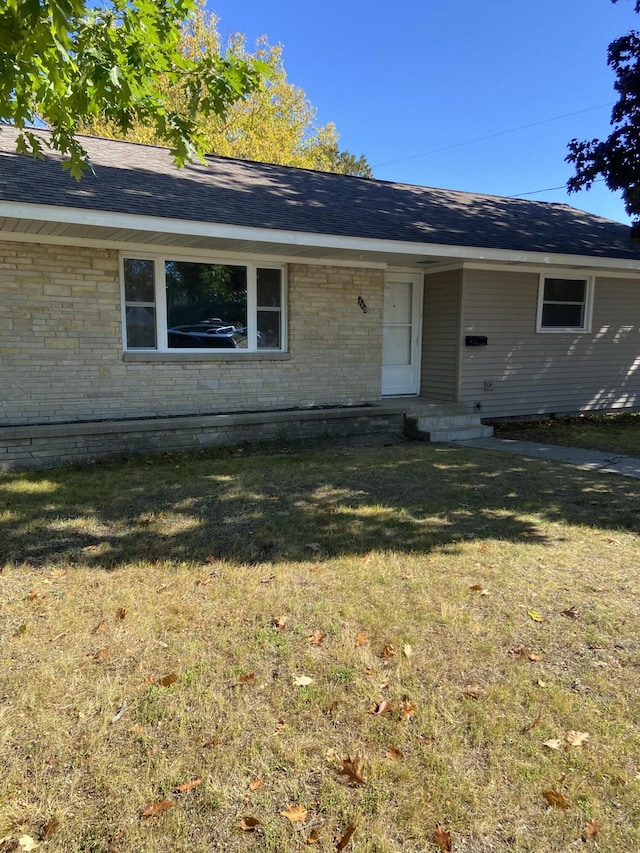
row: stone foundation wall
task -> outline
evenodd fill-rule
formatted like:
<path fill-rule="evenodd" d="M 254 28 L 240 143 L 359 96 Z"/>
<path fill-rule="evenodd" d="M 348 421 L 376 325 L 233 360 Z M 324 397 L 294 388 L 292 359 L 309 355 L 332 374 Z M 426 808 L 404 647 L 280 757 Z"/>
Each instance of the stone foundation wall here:
<path fill-rule="evenodd" d="M 116 458 L 132 454 L 186 451 L 250 442 L 283 439 L 301 439 L 319 436 L 400 436 L 403 429 L 403 413 L 389 408 L 359 407 L 354 408 L 285 412 L 270 412 L 232 415 L 200 416 L 93 423 L 58 424 L 0 428 L 0 471 L 43 469 L 74 463 L 85 463 Z"/>

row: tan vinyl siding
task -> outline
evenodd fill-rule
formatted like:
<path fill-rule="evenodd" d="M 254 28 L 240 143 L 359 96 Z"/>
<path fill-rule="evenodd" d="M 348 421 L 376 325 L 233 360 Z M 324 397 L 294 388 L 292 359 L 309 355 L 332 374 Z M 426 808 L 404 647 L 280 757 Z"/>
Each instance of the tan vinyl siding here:
<path fill-rule="evenodd" d="M 455 401 L 457 397 L 458 373 L 460 292 L 461 294 L 461 270 L 426 275 L 424 295 L 421 396 L 437 400 Z"/>
<path fill-rule="evenodd" d="M 1 365 L 0 426 L 115 418 L 127 418 L 279 409 L 298 406 L 354 404 L 380 400 L 383 286 L 381 270 L 298 264 L 288 268 L 288 352 L 212 359 L 200 355 L 163 358 L 160 353 L 123 355 L 118 252 L 110 250 L 8 242 L 0 244 L 0 361 Z M 358 305 L 358 296 L 365 298 L 369 310 L 365 314 Z"/>
<path fill-rule="evenodd" d="M 487 347 L 463 347 L 461 370 L 461 402 L 482 404 L 482 416 L 507 416 L 640 407 L 640 280 L 598 277 L 595 282 L 592 333 L 535 333 L 539 277 L 537 273 L 466 270 L 464 274 L 463 299 L 463 335 L 487 335 Z M 493 390 L 485 390 L 485 382 L 493 383 Z"/>

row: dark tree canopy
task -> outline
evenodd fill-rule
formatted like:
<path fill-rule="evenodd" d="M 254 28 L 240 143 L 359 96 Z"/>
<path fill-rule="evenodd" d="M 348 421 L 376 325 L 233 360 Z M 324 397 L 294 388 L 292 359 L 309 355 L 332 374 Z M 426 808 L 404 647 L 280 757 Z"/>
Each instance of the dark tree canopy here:
<path fill-rule="evenodd" d="M 568 181 L 568 191 L 573 192 L 590 188 L 599 175 L 603 177 L 609 189 L 621 192 L 626 211 L 632 220 L 632 237 L 640 241 L 640 33 L 633 31 L 613 41 L 608 47 L 608 63 L 616 75 L 614 86 L 618 98 L 612 110 L 611 119 L 612 131 L 605 140 L 579 141 L 575 138 L 568 144 L 569 152 L 566 160 L 575 166 L 575 174 Z M 634 7 L 636 12 L 640 14 L 640 0 L 636 0 Z"/>

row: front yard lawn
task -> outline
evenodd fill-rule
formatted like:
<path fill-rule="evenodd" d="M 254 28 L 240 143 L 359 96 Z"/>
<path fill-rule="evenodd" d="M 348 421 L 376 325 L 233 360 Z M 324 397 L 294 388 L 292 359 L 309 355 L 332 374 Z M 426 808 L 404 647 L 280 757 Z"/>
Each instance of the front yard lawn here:
<path fill-rule="evenodd" d="M 640 412 L 635 413 L 582 415 L 539 421 L 502 422 L 494 424 L 496 437 L 585 448 L 631 456 L 640 457 Z"/>
<path fill-rule="evenodd" d="M 411 443 L 387 448 L 318 450 L 267 455 L 244 452 L 183 456 L 0 477 L 0 851 L 31 849 L 70 853 L 208 853 L 212 851 L 425 851 L 541 853 L 576 850 L 631 851 L 640 849 L 640 482 L 520 457 Z"/>

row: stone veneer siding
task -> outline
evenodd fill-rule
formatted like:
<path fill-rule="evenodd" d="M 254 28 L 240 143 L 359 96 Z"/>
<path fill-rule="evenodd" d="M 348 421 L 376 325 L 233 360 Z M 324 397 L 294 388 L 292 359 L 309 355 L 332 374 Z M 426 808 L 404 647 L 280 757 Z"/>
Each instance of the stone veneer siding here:
<path fill-rule="evenodd" d="M 298 264 L 288 266 L 288 352 L 202 356 L 123 354 L 118 251 L 53 245 L 2 242 L 0 246 L 0 358 L 1 368 L 0 427 L 111 419 L 268 410 L 319 405 L 353 405 L 380 399 L 383 275 L 381 270 Z M 359 295 L 367 302 L 367 314 L 358 305 Z"/>

